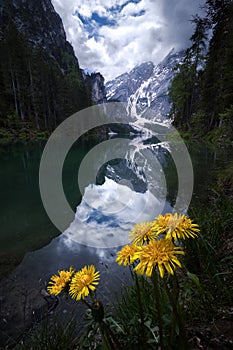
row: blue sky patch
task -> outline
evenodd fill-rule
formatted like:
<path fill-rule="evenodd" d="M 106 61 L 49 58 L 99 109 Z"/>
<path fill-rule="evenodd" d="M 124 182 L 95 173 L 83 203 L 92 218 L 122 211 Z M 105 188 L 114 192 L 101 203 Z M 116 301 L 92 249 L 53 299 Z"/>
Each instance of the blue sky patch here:
<path fill-rule="evenodd" d="M 96 41 L 100 37 L 98 34 L 98 29 L 103 26 L 113 26 L 117 24 L 117 23 L 115 20 L 111 19 L 106 16 L 99 16 L 98 13 L 94 12 L 92 13 L 91 17 L 86 17 L 81 15 L 80 13 L 76 12 L 76 16 L 80 19 L 84 26 L 84 27 L 88 34 L 88 37 L 89 39 L 93 37 L 94 37 Z"/>
<path fill-rule="evenodd" d="M 82 15 L 77 11 L 76 16 L 80 19 L 84 26 L 85 30 L 88 34 L 88 39 L 92 38 L 93 36 L 96 41 L 100 40 L 100 36 L 98 33 L 99 28 L 106 26 L 112 27 L 117 25 L 117 20 L 113 19 L 114 15 L 115 15 L 117 19 L 117 14 L 121 13 L 121 12 L 124 8 L 126 6 L 131 3 L 136 4 L 140 3 L 142 1 L 140 0 L 127 0 L 124 4 L 120 5 L 116 5 L 109 8 L 108 10 L 109 12 L 112 16 L 100 16 L 96 11 L 92 12 L 91 16 L 87 17 Z M 130 15 L 134 17 L 139 17 L 144 15 L 146 11 L 144 10 L 140 10 L 139 12 L 135 11 L 136 12 Z"/>
<path fill-rule="evenodd" d="M 144 10 L 139 11 L 141 12 L 135 13 L 131 16 L 135 17 L 139 17 L 142 16 L 147 12 Z"/>
<path fill-rule="evenodd" d="M 95 222 L 98 224 L 104 224 L 110 227 L 120 227 L 120 222 L 116 215 L 105 215 L 99 210 L 92 208 L 91 207 L 91 212 L 86 222 L 88 224 L 94 222 Z"/>
<path fill-rule="evenodd" d="M 90 19 L 91 21 L 95 21 L 99 26 L 112 26 L 116 24 L 116 21 L 115 20 L 111 20 L 107 17 L 106 16 L 102 17 L 100 16 L 95 12 L 93 12 L 91 17 Z"/>
<path fill-rule="evenodd" d="M 85 28 L 90 34 L 92 37 L 94 33 L 93 32 L 95 28 L 96 30 L 96 24 L 98 27 L 107 26 L 113 26 L 117 24 L 116 20 L 112 19 L 111 18 L 110 20 L 108 16 L 99 16 L 97 12 L 93 12 L 91 16 L 92 17 L 85 17 L 80 14 L 80 13 L 76 12 L 76 16 L 81 20 Z M 141 0 L 129 0 L 124 3 L 124 4 L 120 5 L 116 5 L 109 8 L 109 12 L 114 15 L 115 14 L 120 13 L 123 9 L 124 7 L 131 3 L 137 4 L 141 2 Z M 140 12 L 136 12 L 131 16 L 137 17 L 141 16 L 145 14 L 145 10 L 141 10 Z"/>

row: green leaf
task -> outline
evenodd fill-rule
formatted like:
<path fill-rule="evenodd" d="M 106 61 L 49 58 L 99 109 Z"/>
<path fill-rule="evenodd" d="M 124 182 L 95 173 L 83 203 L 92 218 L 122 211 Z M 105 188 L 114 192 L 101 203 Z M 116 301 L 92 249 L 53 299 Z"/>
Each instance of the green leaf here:
<path fill-rule="evenodd" d="M 198 276 L 196 274 L 190 273 L 188 270 L 187 275 L 192 282 L 199 288 L 200 288 L 200 282 Z"/>

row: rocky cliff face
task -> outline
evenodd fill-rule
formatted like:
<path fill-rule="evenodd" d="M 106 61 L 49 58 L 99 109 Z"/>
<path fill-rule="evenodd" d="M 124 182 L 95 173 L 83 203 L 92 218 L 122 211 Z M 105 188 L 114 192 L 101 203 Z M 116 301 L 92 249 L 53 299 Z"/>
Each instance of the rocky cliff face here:
<path fill-rule="evenodd" d="M 59 15 L 55 11 L 53 6 L 50 0 L 13 0 L 12 4 L 15 10 L 15 14 L 13 20 L 20 32 L 27 36 L 30 44 L 34 47 L 41 47 L 53 58 L 54 58 L 61 68 L 63 72 L 66 72 L 67 68 L 62 57 L 61 51 L 64 51 L 73 57 L 79 67 L 78 60 L 75 56 L 73 48 L 70 43 L 66 40 L 66 36 L 62 21 Z M 90 99 L 90 103 L 103 103 L 106 99 L 104 80 L 103 76 L 99 73 L 86 74 L 82 72 L 82 76 Z"/>
<path fill-rule="evenodd" d="M 60 51 L 65 51 L 71 55 L 78 62 L 71 45 L 66 39 L 66 35 L 64 29 L 60 16 L 56 13 L 50 0 L 12 0 L 14 1 L 5 0 L 0 6 L 2 14 L 1 19 L 0 34 L 3 38 L 9 25 L 9 21 L 13 22 L 17 29 L 27 40 L 31 47 L 44 49 L 48 55 L 56 60 L 62 68 L 64 64 Z"/>
<path fill-rule="evenodd" d="M 92 95 L 92 101 L 96 103 L 101 103 L 106 102 L 106 95 L 104 82 L 104 78 L 100 73 L 96 73 L 91 75 L 91 79 Z"/>
<path fill-rule="evenodd" d="M 97 73 L 87 74 L 83 72 L 84 81 L 88 91 L 90 92 L 90 99 L 94 104 L 98 104 L 103 103 L 107 101 L 106 96 L 106 94 L 104 82 L 104 78 L 99 72 Z"/>
<path fill-rule="evenodd" d="M 13 117 L 19 129 L 22 125 L 18 121 L 30 123 L 30 128 L 45 129 L 54 129 L 63 119 L 92 103 L 89 99 L 90 93 L 84 83 L 83 75 L 71 45 L 67 40 L 61 19 L 54 9 L 51 0 L 5 0 L 0 2 L 0 49 L 1 53 L 0 60 L 0 127 L 9 127 L 6 121 L 9 116 Z"/>
<path fill-rule="evenodd" d="M 148 119 L 155 119 L 159 121 L 163 121 L 166 119 L 170 109 L 170 105 L 168 95 L 168 90 L 174 75 L 174 68 L 183 58 L 183 52 L 176 53 L 172 50 L 164 59 L 163 61 L 156 66 L 151 62 L 147 62 L 137 66 L 131 71 L 122 75 L 111 81 L 107 82 L 106 87 L 107 101 L 116 101 L 127 102 L 129 115 L 140 117 L 145 117 Z"/>

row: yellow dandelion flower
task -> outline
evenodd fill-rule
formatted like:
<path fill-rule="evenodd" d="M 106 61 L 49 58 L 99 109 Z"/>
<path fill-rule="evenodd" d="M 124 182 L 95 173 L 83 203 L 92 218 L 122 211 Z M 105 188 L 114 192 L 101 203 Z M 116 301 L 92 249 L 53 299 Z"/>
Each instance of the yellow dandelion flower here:
<path fill-rule="evenodd" d="M 187 216 L 183 215 L 174 214 L 174 216 L 169 220 L 168 225 L 168 229 L 165 238 L 169 239 L 173 239 L 176 241 L 180 239 L 193 238 L 197 237 L 198 232 L 200 231 L 197 224 L 193 224 L 192 221 Z"/>
<path fill-rule="evenodd" d="M 198 224 L 194 224 L 191 219 L 184 215 L 182 215 L 182 220 L 180 224 L 179 225 L 180 233 L 180 237 L 177 237 L 183 239 L 191 237 L 193 238 L 197 237 L 197 236 L 200 231 L 199 226 Z"/>
<path fill-rule="evenodd" d="M 137 258 L 135 257 L 135 253 L 139 252 L 140 251 L 140 247 L 139 247 L 134 244 L 130 245 L 125 245 L 117 254 L 116 262 L 120 265 L 122 264 L 125 266 L 132 264 Z"/>
<path fill-rule="evenodd" d="M 153 229 L 157 231 L 158 234 L 162 234 L 163 233 L 167 230 L 168 226 L 168 222 L 172 215 L 169 213 L 168 213 L 164 215 L 164 216 L 160 214 L 154 222 L 153 225 Z"/>
<path fill-rule="evenodd" d="M 136 273 L 141 274 L 145 273 L 147 277 L 151 277 L 153 269 L 157 266 L 161 277 L 164 278 L 164 267 L 169 274 L 173 275 L 177 265 L 178 266 L 181 267 L 181 262 L 177 259 L 176 255 L 179 254 L 183 255 L 184 251 L 180 247 L 176 247 L 171 240 L 161 239 L 156 241 L 152 241 L 147 245 L 142 247 L 141 252 L 135 254 L 139 259 L 139 263 L 134 269 Z"/>
<path fill-rule="evenodd" d="M 177 213 L 176 212 L 173 216 L 171 213 L 168 213 L 163 216 L 164 215 L 159 215 L 157 219 L 155 220 L 154 224 L 154 228 L 159 234 L 164 233 L 176 230 L 178 226 L 182 219 L 179 217 Z"/>
<path fill-rule="evenodd" d="M 58 271 L 58 275 L 54 275 L 52 276 L 48 286 L 47 289 L 50 294 L 53 295 L 57 296 L 59 294 L 63 291 L 67 290 L 68 291 L 69 284 L 72 276 L 74 272 L 74 270 L 72 266 L 69 267 L 71 268 L 67 271 L 68 270 L 62 270 Z"/>
<path fill-rule="evenodd" d="M 100 273 L 99 272 L 95 270 L 95 266 L 93 265 L 89 265 L 91 266 L 85 266 L 73 276 L 70 285 L 69 293 L 72 298 L 78 300 L 83 299 L 87 296 L 89 295 L 90 291 L 94 291 L 96 289 L 96 285 L 98 285 L 100 277 Z"/>
<path fill-rule="evenodd" d="M 135 224 L 133 228 L 129 234 L 130 239 L 132 243 L 137 245 L 141 246 L 145 243 L 149 243 L 149 241 L 154 240 L 158 234 L 153 230 L 154 222 L 143 222 L 139 224 Z"/>
<path fill-rule="evenodd" d="M 174 239 L 175 241 L 179 239 L 183 239 L 191 237 L 194 238 L 196 237 L 198 232 L 199 232 L 199 229 L 197 224 L 193 224 L 191 220 L 186 216 L 182 214 L 178 214 L 176 213 L 173 215 L 169 213 L 168 213 L 163 216 L 161 215 L 160 214 L 154 223 L 154 228 L 157 232 L 161 234 L 162 233 L 166 234 L 165 238 L 170 239 Z"/>

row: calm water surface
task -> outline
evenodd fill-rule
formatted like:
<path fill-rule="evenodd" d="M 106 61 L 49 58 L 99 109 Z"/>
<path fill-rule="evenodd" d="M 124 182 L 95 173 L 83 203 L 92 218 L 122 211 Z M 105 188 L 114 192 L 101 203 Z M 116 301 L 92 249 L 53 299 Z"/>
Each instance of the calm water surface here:
<path fill-rule="evenodd" d="M 125 270 L 114 263 L 117 248 L 106 249 L 102 243 L 117 236 L 124 240 L 133 224 L 133 219 L 137 217 L 146 200 L 150 202 L 147 219 L 153 219 L 155 207 L 161 209 L 160 175 L 156 176 L 154 186 L 157 192 L 157 198 L 151 195 L 144 174 L 144 167 L 148 165 L 143 160 L 143 150 L 149 149 L 159 161 L 166 178 L 167 192 L 165 204 L 162 209 L 164 212 L 170 210 L 174 203 L 177 192 L 177 175 L 175 166 L 166 147 L 160 144 L 156 138 L 148 138 L 137 136 L 128 141 L 135 144 L 138 151 L 134 158 L 116 159 L 102 165 L 96 175 L 96 182 L 92 184 L 87 184 L 83 199 L 77 183 L 79 167 L 84 157 L 97 142 L 91 138 L 80 141 L 73 146 L 68 155 L 63 168 L 63 182 L 64 190 L 70 205 L 76 214 L 70 227 L 62 235 L 51 223 L 45 211 L 40 197 L 38 171 L 44 144 L 23 145 L 19 144 L 8 146 L 2 146 L 0 150 L 0 185 L 1 207 L 0 216 L 1 220 L 0 239 L 1 314 L 2 344 L 9 337 L 21 332 L 28 323 L 30 316 L 35 314 L 35 310 L 41 309 L 44 302 L 39 293 L 41 289 L 45 288 L 50 276 L 60 269 L 67 268 L 72 264 L 77 270 L 87 264 L 95 264 L 101 273 L 101 281 L 98 290 L 100 298 L 106 302 L 110 302 L 114 300 L 121 287 L 130 278 Z M 194 143 L 188 146 L 194 169 L 194 198 L 205 201 L 207 188 L 213 169 L 219 168 L 232 159 L 231 153 L 220 149 L 216 151 L 209 149 L 202 145 Z M 112 215 L 107 212 L 110 207 L 126 203 L 130 197 L 127 208 Z M 88 233 L 88 244 L 83 244 L 83 237 Z M 96 198 L 97 193 L 100 199 Z"/>

